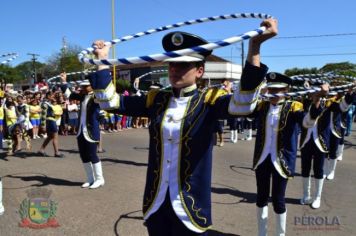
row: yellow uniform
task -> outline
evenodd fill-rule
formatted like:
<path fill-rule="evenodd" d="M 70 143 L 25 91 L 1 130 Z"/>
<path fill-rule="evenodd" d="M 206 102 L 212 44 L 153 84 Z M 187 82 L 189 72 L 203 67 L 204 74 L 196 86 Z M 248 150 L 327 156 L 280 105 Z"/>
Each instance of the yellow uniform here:
<path fill-rule="evenodd" d="M 30 119 L 40 119 L 40 117 L 41 109 L 39 105 L 34 105 L 36 106 L 31 105 L 29 106 L 30 110 Z"/>
<path fill-rule="evenodd" d="M 59 126 L 61 122 L 61 116 L 63 113 L 63 111 L 62 106 L 57 104 L 58 105 L 53 105 L 52 107 L 54 115 L 56 120 L 56 124 Z"/>

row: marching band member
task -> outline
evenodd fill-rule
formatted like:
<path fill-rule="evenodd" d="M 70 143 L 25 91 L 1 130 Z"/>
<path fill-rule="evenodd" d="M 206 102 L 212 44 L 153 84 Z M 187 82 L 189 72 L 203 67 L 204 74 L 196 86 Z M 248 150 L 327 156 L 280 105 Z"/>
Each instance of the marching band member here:
<path fill-rule="evenodd" d="M 80 85 L 81 88 L 80 93 L 71 92 L 68 87 L 67 82 L 67 77 L 65 73 L 60 74 L 63 85 L 60 87 L 67 98 L 80 101 L 80 109 L 78 127 L 77 139 L 80 156 L 87 176 L 87 181 L 81 186 L 84 188 L 96 189 L 105 184 L 101 162 L 97 155 L 97 149 L 100 138 L 99 117 L 100 107 L 95 101 L 93 90 L 88 80 L 84 80 Z"/>
<path fill-rule="evenodd" d="M 330 145 L 329 152 L 327 156 L 327 158 L 324 162 L 324 177 L 329 180 L 333 180 L 334 178 L 337 161 L 337 152 L 339 147 L 340 141 L 342 138 L 342 132 L 341 121 L 342 115 L 346 113 L 338 113 L 330 112 L 330 131 L 329 141 Z M 328 94 L 329 97 L 327 107 L 331 106 L 332 103 L 339 103 L 341 100 L 341 96 L 337 97 L 338 93 L 333 91 Z"/>
<path fill-rule="evenodd" d="M 255 170 L 257 186 L 257 199 L 256 203 L 257 207 L 258 236 L 267 236 L 268 210 L 268 202 L 272 181 L 272 198 L 273 208 L 276 215 L 276 235 L 285 235 L 286 231 L 286 226 L 287 212 L 285 204 L 285 193 L 287 186 L 288 179 L 293 177 L 295 168 L 295 164 L 297 153 L 298 137 L 300 126 L 310 127 L 315 120 L 318 114 L 318 98 L 327 88 L 322 87 L 322 92 L 314 95 L 315 101 L 309 116 L 305 115 L 302 102 L 292 101 L 284 97 L 274 97 L 259 103 L 253 115 L 259 120 L 257 130 L 253 163 L 253 169 Z M 292 83 L 292 79 L 282 74 L 276 73 L 270 73 L 266 75 L 267 83 L 267 89 L 268 93 L 275 94 L 288 92 L 289 88 Z"/>
<path fill-rule="evenodd" d="M 313 209 L 319 208 L 321 204 L 321 197 L 324 180 L 323 164 L 326 157 L 330 150 L 330 144 L 329 140 L 331 129 L 330 131 L 331 114 L 338 114 L 347 111 L 353 99 L 351 88 L 345 96 L 339 103 L 328 103 L 322 105 L 323 111 L 317 119 L 317 121 L 311 128 L 303 128 L 300 141 L 301 147 L 301 153 L 303 185 L 303 197 L 301 200 L 301 204 L 310 204 Z M 313 167 L 315 183 L 315 195 L 313 200 L 310 195 L 310 174 L 313 159 Z"/>
<path fill-rule="evenodd" d="M 262 23 L 268 28 L 265 33 L 250 40 L 247 62 L 242 74 L 240 86 L 232 95 L 219 96 L 216 88 L 199 93 L 196 83 L 204 74 L 205 59 L 211 52 L 206 50 L 187 56 L 180 56 L 165 60 L 168 64 L 169 78 L 172 87 L 172 91 L 152 90 L 145 96 L 121 96 L 117 94 L 112 82 L 109 67 L 104 65 L 99 65 L 96 73 L 92 75 L 90 81 L 102 109 L 131 116 L 149 117 L 151 122 L 149 128 L 150 139 L 148 165 L 145 191 L 143 202 L 143 212 L 149 235 L 161 236 L 180 235 L 207 235 L 207 231 L 211 226 L 211 177 L 214 122 L 219 119 L 225 119 L 232 115 L 250 114 L 255 108 L 260 86 L 267 71 L 267 67 L 260 62 L 260 47 L 262 43 L 277 34 L 277 20 L 269 19 Z M 183 32 L 171 32 L 163 37 L 162 44 L 166 51 L 178 50 L 206 44 L 205 40 L 197 36 Z M 94 45 L 96 48 L 94 52 L 99 59 L 108 59 L 109 47 L 105 45 L 103 41 L 96 41 Z"/>
<path fill-rule="evenodd" d="M 349 112 L 346 112 L 342 114 L 341 119 L 341 138 L 338 146 L 337 153 L 337 161 L 342 161 L 343 157 L 344 146 L 344 142 L 347 126 L 347 113 Z"/>

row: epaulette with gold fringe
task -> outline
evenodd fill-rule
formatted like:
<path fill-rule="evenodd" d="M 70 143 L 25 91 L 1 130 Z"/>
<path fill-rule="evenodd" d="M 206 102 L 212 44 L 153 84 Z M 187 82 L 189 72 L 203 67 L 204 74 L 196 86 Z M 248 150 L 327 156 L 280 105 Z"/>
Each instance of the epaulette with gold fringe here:
<path fill-rule="evenodd" d="M 302 111 L 304 110 L 303 105 L 302 103 L 297 101 L 293 101 L 291 105 L 290 111 L 291 110 L 293 112 Z"/>
<path fill-rule="evenodd" d="M 147 93 L 146 104 L 146 108 L 148 108 L 153 105 L 154 101 L 154 100 L 156 96 L 160 91 L 159 89 L 152 89 Z"/>
<path fill-rule="evenodd" d="M 218 88 L 212 88 L 207 91 L 205 96 L 204 103 L 207 103 L 211 105 L 214 105 L 217 99 L 222 96 L 226 95 L 229 93 L 226 90 Z"/>

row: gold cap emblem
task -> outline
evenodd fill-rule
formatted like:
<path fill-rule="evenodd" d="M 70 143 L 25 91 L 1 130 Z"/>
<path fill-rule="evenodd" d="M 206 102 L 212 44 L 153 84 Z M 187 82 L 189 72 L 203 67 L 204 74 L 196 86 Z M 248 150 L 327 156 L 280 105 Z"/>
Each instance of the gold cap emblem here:
<path fill-rule="evenodd" d="M 182 45 L 183 43 L 183 35 L 180 33 L 174 33 L 172 36 L 172 41 L 173 45 L 178 46 Z"/>

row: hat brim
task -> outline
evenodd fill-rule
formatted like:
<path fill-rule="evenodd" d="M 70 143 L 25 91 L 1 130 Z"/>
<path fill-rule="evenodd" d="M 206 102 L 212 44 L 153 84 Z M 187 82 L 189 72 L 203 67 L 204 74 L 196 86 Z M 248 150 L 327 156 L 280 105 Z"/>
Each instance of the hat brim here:
<path fill-rule="evenodd" d="M 164 62 L 197 62 L 205 60 L 202 58 L 200 58 L 192 56 L 181 56 L 179 57 L 172 58 L 166 59 L 165 58 Z"/>
<path fill-rule="evenodd" d="M 284 83 L 267 83 L 267 86 L 265 87 L 270 88 L 285 88 L 289 86 L 288 84 Z"/>

